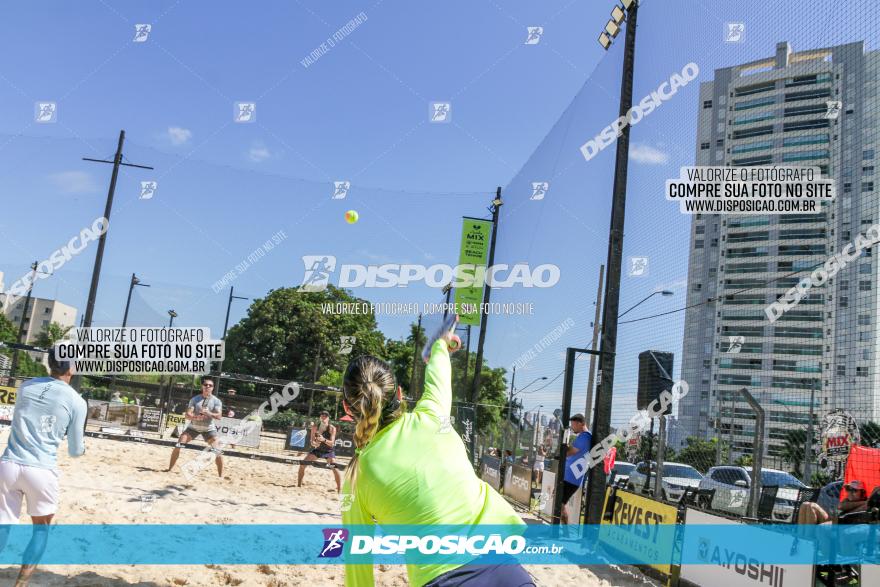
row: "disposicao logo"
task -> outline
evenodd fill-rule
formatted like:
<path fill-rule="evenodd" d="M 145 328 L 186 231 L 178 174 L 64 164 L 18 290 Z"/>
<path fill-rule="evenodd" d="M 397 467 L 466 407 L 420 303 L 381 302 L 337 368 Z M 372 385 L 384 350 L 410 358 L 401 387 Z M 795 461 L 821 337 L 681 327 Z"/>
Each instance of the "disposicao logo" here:
<path fill-rule="evenodd" d="M 324 537 L 324 543 L 318 558 L 335 558 L 340 556 L 344 549 L 344 545 L 349 536 L 349 532 L 347 529 L 333 528 L 326 528 L 322 530 Z"/>

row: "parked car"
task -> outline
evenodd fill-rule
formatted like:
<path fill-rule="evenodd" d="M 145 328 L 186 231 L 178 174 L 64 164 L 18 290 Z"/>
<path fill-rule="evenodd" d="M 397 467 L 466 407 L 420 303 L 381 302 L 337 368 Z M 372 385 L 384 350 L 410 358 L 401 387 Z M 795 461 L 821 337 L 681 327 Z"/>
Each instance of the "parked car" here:
<path fill-rule="evenodd" d="M 606 481 L 609 486 L 620 482 L 625 485 L 629 477 L 630 472 L 637 466 L 633 463 L 622 461 L 616 461 Z"/>
<path fill-rule="evenodd" d="M 680 501 L 687 487 L 698 487 L 702 478 L 701 474 L 692 466 L 680 463 L 669 462 L 663 464 L 661 484 L 661 496 L 664 500 L 676 502 Z M 646 482 L 648 486 L 647 492 L 653 490 L 654 485 L 653 480 L 656 468 L 656 463 L 652 461 L 650 465 L 651 469 L 650 474 L 651 480 L 648 484 L 648 466 L 647 462 L 641 462 L 630 472 L 627 487 L 632 491 L 639 493 L 645 492 Z"/>
<path fill-rule="evenodd" d="M 751 483 L 751 473 L 749 469 L 739 466 L 719 466 L 710 468 L 699 485 L 700 489 L 714 489 L 715 493 L 710 505 L 706 503 L 700 504 L 725 513 L 743 517 L 746 513 L 749 502 Z M 809 488 L 790 473 L 764 467 L 761 471 L 761 482 L 763 487 L 774 486 L 778 487 L 771 515 L 772 521 L 789 522 L 796 513 L 794 510 L 800 490 Z"/>
<path fill-rule="evenodd" d="M 843 487 L 843 480 L 836 480 L 822 487 L 816 501 L 823 509 L 833 519 L 837 517 L 839 510 L 840 495 Z"/>

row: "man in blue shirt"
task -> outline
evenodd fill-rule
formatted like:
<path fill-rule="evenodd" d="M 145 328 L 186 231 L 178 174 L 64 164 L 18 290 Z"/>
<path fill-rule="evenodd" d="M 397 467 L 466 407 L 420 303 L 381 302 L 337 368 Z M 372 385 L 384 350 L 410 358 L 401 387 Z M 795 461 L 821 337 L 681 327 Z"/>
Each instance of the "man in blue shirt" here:
<path fill-rule="evenodd" d="M 24 561 L 16 585 L 26 585 L 45 547 L 46 530 L 58 508 L 58 494 L 57 449 L 66 435 L 69 456 L 80 457 L 85 451 L 83 436 L 87 409 L 86 401 L 69 385 L 73 372 L 71 361 L 57 361 L 53 349 L 49 354 L 50 377 L 33 378 L 19 387 L 7 446 L 0 460 L 0 525 L 18 524 L 23 500 L 27 500 L 27 512 L 35 526 L 34 534 L 24 555 Z M 7 534 L 3 533 L 0 537 L 0 547 L 4 546 Z"/>
<path fill-rule="evenodd" d="M 571 444 L 568 448 L 564 471 L 562 524 L 568 524 L 568 514 L 567 503 L 580 488 L 583 482 L 586 472 L 585 468 L 573 466 L 575 462 L 582 458 L 591 447 L 591 434 L 586 428 L 584 416 L 578 413 L 570 417 L 570 426 L 572 433 L 576 435 Z"/>

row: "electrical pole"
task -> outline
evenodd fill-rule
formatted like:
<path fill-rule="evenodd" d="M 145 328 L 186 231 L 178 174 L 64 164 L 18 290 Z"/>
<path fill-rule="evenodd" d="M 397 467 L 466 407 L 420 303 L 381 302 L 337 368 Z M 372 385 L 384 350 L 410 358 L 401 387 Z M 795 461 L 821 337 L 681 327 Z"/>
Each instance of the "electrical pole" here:
<path fill-rule="evenodd" d="M 105 229 L 99 239 L 83 323 L 83 327 L 91 328 L 97 292 L 106 240 L 109 229 L 109 223 L 119 170 L 121 166 L 133 167 L 152 170 L 152 167 L 122 162 L 123 156 L 122 150 L 125 137 L 125 130 L 120 130 L 117 149 L 113 161 L 109 161 L 89 158 L 82 158 L 87 161 L 112 164 L 113 168 L 103 217 L 106 224 Z M 81 375 L 74 375 L 71 385 L 78 390 L 81 384 Z"/>
<path fill-rule="evenodd" d="M 514 364 L 509 394 L 508 407 L 507 428 L 502 432 L 501 445 L 501 458 L 504 459 L 504 451 L 506 443 L 506 435 L 507 429 L 509 429 L 511 424 L 512 404 L 515 386 L 516 366 Z"/>
<path fill-rule="evenodd" d="M 26 331 L 25 326 L 27 314 L 30 303 L 33 288 L 36 277 L 37 269 L 39 262 L 35 260 L 31 265 L 31 274 L 27 294 L 25 299 L 23 311 L 20 319 L 16 342 L 20 344 L 27 341 L 21 341 Z M 19 355 L 19 348 L 14 349 L 10 373 L 10 377 L 14 377 L 17 371 Z"/>
<path fill-rule="evenodd" d="M 482 317 L 477 350 L 471 402 L 476 404 L 478 400 L 485 338 L 488 322 L 489 313 L 482 310 L 487 308 L 490 301 L 491 289 L 490 280 L 487 280 L 484 289 L 483 303 L 481 311 Z M 499 214 L 500 208 L 503 204 L 501 197 L 501 186 L 496 189 L 496 196 L 492 203 L 492 235 L 490 241 L 490 247 L 488 261 L 488 268 L 491 269 L 494 265 L 494 258 L 499 218 Z"/>
<path fill-rule="evenodd" d="M 411 373 L 411 378 L 409 394 L 414 399 L 416 399 L 416 376 L 419 357 L 419 341 L 421 330 L 422 314 L 420 313 L 418 317 L 417 329 L 413 335 L 413 363 Z"/>
<path fill-rule="evenodd" d="M 604 299 L 599 377 L 593 421 L 592 435 L 597 441 L 606 437 L 610 431 L 610 427 L 616 348 L 625 213 L 630 125 L 625 125 L 621 130 L 617 141 L 614 182 L 607 263 L 607 280 Z M 633 2 L 628 10 L 626 21 L 626 31 L 619 113 L 625 119 L 632 105 L 634 63 L 638 2 Z M 589 472 L 587 524 L 599 524 L 605 497 L 605 477 L 603 469 L 594 467 Z"/>
<path fill-rule="evenodd" d="M 248 300 L 249 298 L 233 295 L 234 290 L 234 286 L 230 286 L 230 291 L 229 295 L 222 339 L 224 342 L 224 357 L 225 355 L 225 339 L 227 334 L 229 318 L 233 299 Z M 220 372 L 215 383 L 215 394 L 219 394 L 222 377 L 222 366 L 223 362 L 222 359 L 219 363 L 218 369 Z"/>
<path fill-rule="evenodd" d="M 591 350 L 597 350 L 598 338 L 600 327 L 600 319 L 602 303 L 602 291 L 605 265 L 600 265 L 599 278 L 595 306 L 596 304 L 593 326 L 593 330 Z M 591 354 L 590 359 L 588 380 L 586 404 L 584 412 L 585 422 L 591 422 L 592 407 L 594 392 L 594 380 L 596 355 Z"/>

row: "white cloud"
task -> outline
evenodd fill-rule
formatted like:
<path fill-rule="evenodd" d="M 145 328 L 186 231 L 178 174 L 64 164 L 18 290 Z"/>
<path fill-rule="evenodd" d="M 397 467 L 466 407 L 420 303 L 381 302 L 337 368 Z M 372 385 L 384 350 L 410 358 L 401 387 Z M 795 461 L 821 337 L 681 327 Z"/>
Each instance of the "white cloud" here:
<path fill-rule="evenodd" d="M 639 163 L 654 165 L 666 164 L 669 160 L 669 154 L 647 144 L 641 143 L 636 143 L 631 146 L 629 154 L 631 159 Z"/>
<path fill-rule="evenodd" d="M 187 143 L 192 137 L 192 132 L 188 129 L 180 127 L 169 127 L 167 130 L 167 136 L 171 143 L 176 146 Z"/>
<path fill-rule="evenodd" d="M 252 145 L 248 153 L 248 155 L 251 161 L 259 163 L 273 156 L 265 145 L 259 142 L 252 143 Z"/>
<path fill-rule="evenodd" d="M 95 192 L 97 189 L 97 185 L 90 174 L 82 171 L 67 171 L 50 174 L 48 177 L 57 190 L 64 194 L 86 194 Z"/>

